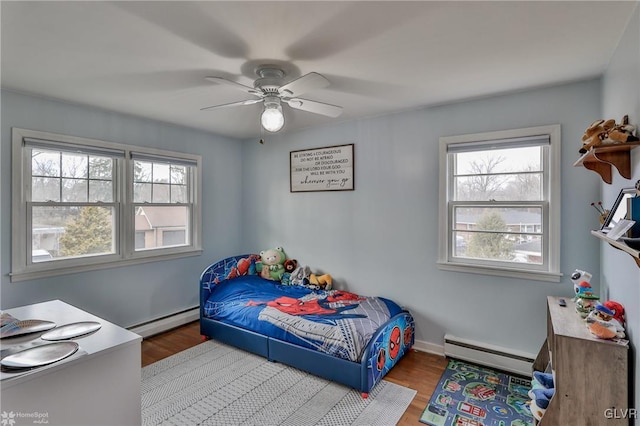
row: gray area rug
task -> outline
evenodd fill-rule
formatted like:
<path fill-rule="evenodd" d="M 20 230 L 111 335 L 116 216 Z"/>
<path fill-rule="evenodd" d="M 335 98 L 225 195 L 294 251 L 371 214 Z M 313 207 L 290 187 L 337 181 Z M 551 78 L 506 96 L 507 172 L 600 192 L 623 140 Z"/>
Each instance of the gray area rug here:
<path fill-rule="evenodd" d="M 383 380 L 375 386 L 367 399 L 363 399 L 358 391 L 323 379 L 282 364 L 270 362 L 263 358 L 214 341 L 209 341 L 142 368 L 142 425 L 149 425 L 285 425 L 378 425 L 382 426 L 395 425 L 401 417 L 417 392 Z"/>

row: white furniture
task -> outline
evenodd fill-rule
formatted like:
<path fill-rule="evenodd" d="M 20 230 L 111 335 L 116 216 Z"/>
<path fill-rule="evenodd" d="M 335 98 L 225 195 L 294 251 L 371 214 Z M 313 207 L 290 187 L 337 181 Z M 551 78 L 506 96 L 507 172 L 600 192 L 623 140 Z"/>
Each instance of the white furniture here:
<path fill-rule="evenodd" d="M 86 425 L 139 425 L 141 421 L 141 337 L 105 320 L 58 300 L 46 302 L 12 309 L 4 310 L 19 320 L 36 319 L 52 321 L 59 325 L 82 321 L 96 321 L 102 324 L 101 329 L 90 335 L 74 339 L 80 346 L 81 354 L 48 366 L 34 369 L 23 375 L 2 379 L 1 387 L 0 412 L 14 413 L 16 424 L 44 423 L 51 425 Z M 15 345 L 26 345 L 38 340 L 41 333 L 33 335 L 0 340 L 0 345 L 3 351 Z"/>

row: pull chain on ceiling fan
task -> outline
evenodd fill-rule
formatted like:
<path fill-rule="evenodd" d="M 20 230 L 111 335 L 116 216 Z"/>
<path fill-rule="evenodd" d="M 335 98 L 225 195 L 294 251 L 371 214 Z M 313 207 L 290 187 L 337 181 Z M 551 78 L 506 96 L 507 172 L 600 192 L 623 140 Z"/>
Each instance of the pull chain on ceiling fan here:
<path fill-rule="evenodd" d="M 261 123 L 263 128 L 270 132 L 276 132 L 282 129 L 285 121 L 282 106 L 282 101 L 292 108 L 334 118 L 339 116 L 342 111 L 342 107 L 316 101 L 300 98 L 298 96 L 309 91 L 326 87 L 331 83 L 323 76 L 314 72 L 309 73 L 284 85 L 280 85 L 285 75 L 284 71 L 276 66 L 270 65 L 263 65 L 255 71 L 259 78 L 255 80 L 253 88 L 222 77 L 211 76 L 205 78 L 213 82 L 228 85 L 258 98 L 251 99 L 203 108 L 200 110 L 210 110 L 235 106 L 250 105 L 262 102 L 265 106 L 261 116 Z"/>

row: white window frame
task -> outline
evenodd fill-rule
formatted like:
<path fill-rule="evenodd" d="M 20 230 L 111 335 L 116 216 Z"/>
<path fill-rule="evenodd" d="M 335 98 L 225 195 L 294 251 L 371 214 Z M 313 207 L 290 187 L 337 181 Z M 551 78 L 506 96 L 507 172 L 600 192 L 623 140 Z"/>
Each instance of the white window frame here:
<path fill-rule="evenodd" d="M 122 266 L 194 256 L 202 253 L 201 228 L 201 191 L 202 183 L 201 170 L 202 156 L 150 148 L 18 128 L 12 128 L 12 269 L 10 276 L 12 282 Z M 113 150 L 124 153 L 116 161 L 113 178 L 114 182 L 114 202 L 103 204 L 115 206 L 114 229 L 114 253 L 96 256 L 88 256 L 34 263 L 30 261 L 30 253 L 32 230 L 28 212 L 31 183 L 31 157 L 25 154 L 31 149 L 25 146 L 25 139 L 35 139 L 51 143 L 51 149 L 56 150 L 55 144 L 62 146 L 77 146 L 83 149 Z M 132 152 L 140 153 L 161 158 L 168 158 L 187 163 L 192 165 L 189 182 L 191 205 L 189 221 L 190 225 L 189 245 L 168 247 L 139 251 L 135 251 L 135 213 L 133 199 L 133 169 Z"/>
<path fill-rule="evenodd" d="M 491 132 L 441 137 L 439 141 L 439 231 L 438 268 L 443 270 L 554 282 L 560 282 L 562 275 L 560 271 L 561 182 L 561 126 L 557 124 L 551 125 Z M 453 214 L 451 203 L 453 199 L 452 158 L 448 153 L 448 149 L 456 144 L 486 143 L 492 141 L 503 143 L 507 149 L 510 140 L 539 136 L 548 135 L 550 144 L 544 147 L 543 161 L 544 187 L 542 188 L 544 204 L 543 213 L 543 252 L 544 264 L 540 265 L 519 264 L 515 262 L 499 262 L 491 260 L 471 259 L 453 256 L 452 238 Z M 484 202 L 477 202 L 478 206 Z"/>

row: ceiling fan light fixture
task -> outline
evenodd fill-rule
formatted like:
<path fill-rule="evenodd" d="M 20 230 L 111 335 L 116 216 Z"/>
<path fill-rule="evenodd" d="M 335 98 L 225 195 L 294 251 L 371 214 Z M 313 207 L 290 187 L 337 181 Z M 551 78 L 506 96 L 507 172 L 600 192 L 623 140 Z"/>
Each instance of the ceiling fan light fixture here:
<path fill-rule="evenodd" d="M 281 105 L 275 102 L 273 103 L 265 103 L 265 108 L 261 116 L 261 123 L 264 129 L 270 132 L 276 132 L 282 129 L 284 125 L 284 117 Z"/>

